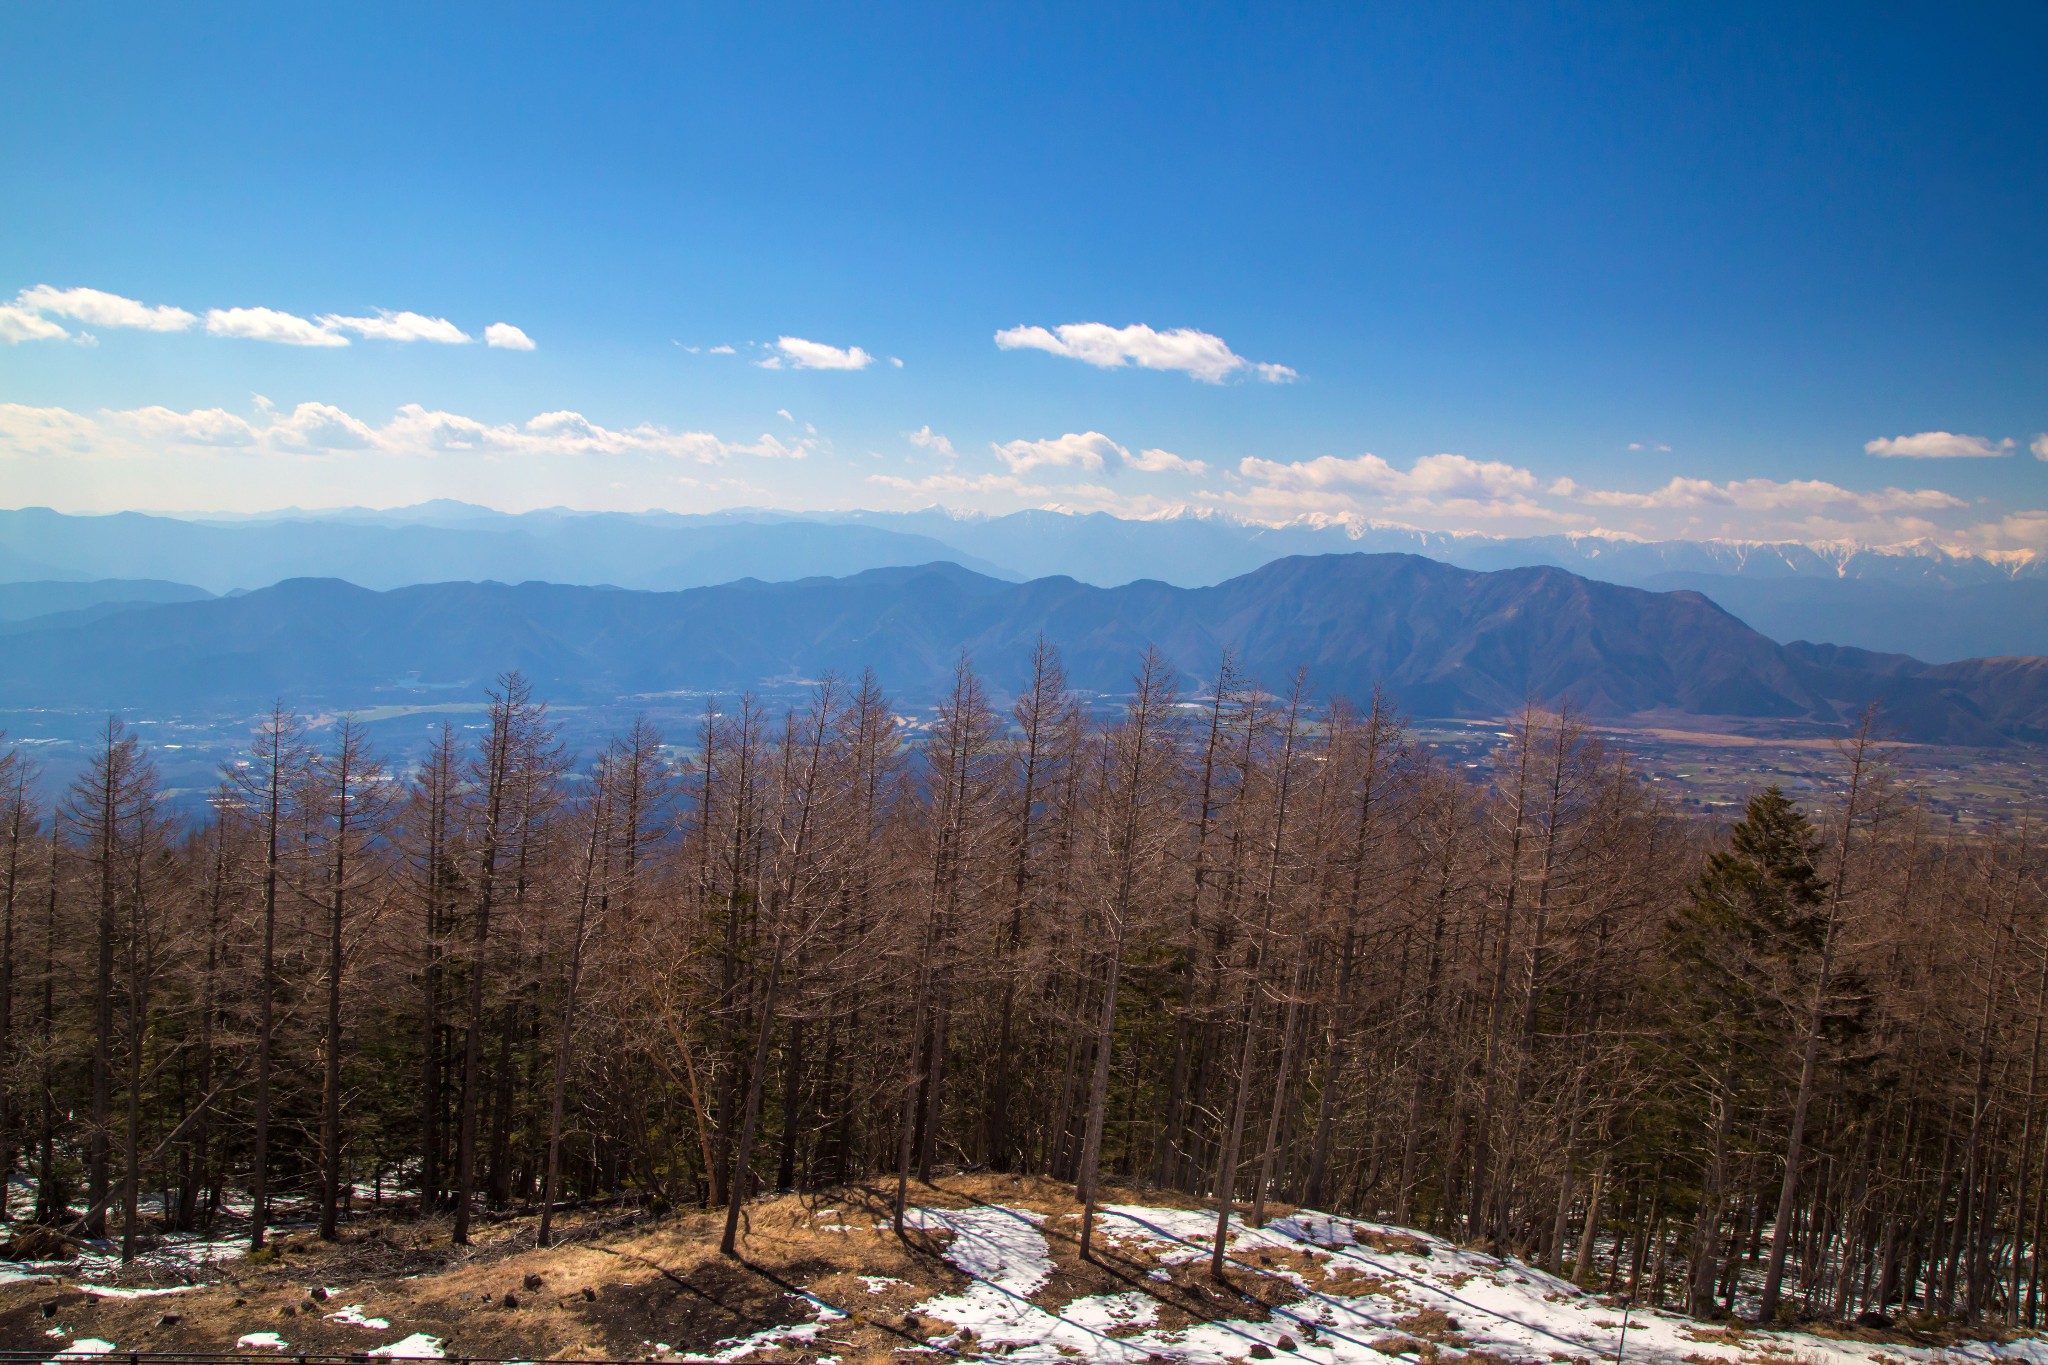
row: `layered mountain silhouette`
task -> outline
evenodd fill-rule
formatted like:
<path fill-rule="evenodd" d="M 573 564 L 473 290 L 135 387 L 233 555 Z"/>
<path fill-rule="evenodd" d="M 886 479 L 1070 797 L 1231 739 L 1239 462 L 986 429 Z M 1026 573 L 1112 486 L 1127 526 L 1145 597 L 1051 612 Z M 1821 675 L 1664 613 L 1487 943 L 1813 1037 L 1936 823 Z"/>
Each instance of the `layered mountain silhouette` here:
<path fill-rule="evenodd" d="M 1762 724 L 1838 725 L 1875 700 L 1901 737 L 1939 743 L 1990 744 L 2048 740 L 2048 660 L 2012 657 L 1942 665 L 1844 647 L 1776 644 L 1695 591 L 1655 592 L 1606 584 L 1548 567 L 1479 572 L 1404 554 L 1291 556 L 1209 588 L 1180 588 L 1149 580 L 1103 589 L 1058 576 L 1014 584 L 946 563 L 784 583 L 750 580 L 671 593 L 540 583 L 456 582 L 374 591 L 336 580 L 298 579 L 236 597 L 133 607 L 103 617 L 13 634 L 0 649 L 0 707 L 127 708 L 147 713 L 220 712 L 284 697 L 302 707 L 363 707 L 454 694 L 476 697 L 498 672 L 519 668 L 556 702 L 787 688 L 832 672 L 851 677 L 870 666 L 898 698 L 929 701 L 943 690 L 963 649 L 998 691 L 1018 686 L 1040 634 L 1061 646 L 1074 686 L 1109 695 L 1125 690 L 1141 651 L 1154 644 L 1198 687 L 1229 646 L 1248 673 L 1279 689 L 1303 666 L 1318 694 L 1363 697 L 1379 684 L 1414 715 L 1437 717 L 1499 717 L 1528 700 L 1568 700 L 1599 718 L 1709 716 Z"/>
<path fill-rule="evenodd" d="M 377 589 L 456 580 L 540 581 L 667 591 L 752 577 L 776 582 L 951 560 L 994 577 L 1022 580 L 1060 574 L 1105 587 L 1151 578 L 1186 587 L 1212 586 L 1292 554 L 1407 552 L 1473 570 L 1553 566 L 1603 581 L 1658 590 L 1696 588 L 1776 641 L 1817 638 L 1942 661 L 1994 654 L 2048 652 L 2048 560 L 1951 552 L 1930 544 L 1873 549 L 1831 544 L 1638 541 L 1586 534 L 1504 538 L 1351 522 L 1262 525 L 1225 517 L 1191 515 L 1144 520 L 1039 509 L 998 516 L 955 516 L 938 509 L 803 516 L 771 512 L 601 514 L 552 509 L 513 515 L 461 503 L 437 502 L 396 509 L 287 510 L 250 517 L 203 519 L 145 515 L 73 516 L 42 509 L 0 510 L 0 582 L 158 578 L 218 593 L 259 588 L 291 577 L 333 577 Z"/>
<path fill-rule="evenodd" d="M 208 521 L 129 512 L 78 517 L 38 508 L 0 511 L 0 581 L 91 579 L 169 579 L 217 593 L 260 588 L 293 577 L 334 577 L 379 589 L 450 580 L 529 580 L 666 590 L 713 584 L 748 576 L 783 580 L 950 559 L 996 575 L 1009 573 L 956 547 L 916 533 L 861 525 L 824 526 L 786 519 L 539 512 L 513 516 L 459 504 L 430 504 L 412 513 L 283 513 L 259 519 Z"/>

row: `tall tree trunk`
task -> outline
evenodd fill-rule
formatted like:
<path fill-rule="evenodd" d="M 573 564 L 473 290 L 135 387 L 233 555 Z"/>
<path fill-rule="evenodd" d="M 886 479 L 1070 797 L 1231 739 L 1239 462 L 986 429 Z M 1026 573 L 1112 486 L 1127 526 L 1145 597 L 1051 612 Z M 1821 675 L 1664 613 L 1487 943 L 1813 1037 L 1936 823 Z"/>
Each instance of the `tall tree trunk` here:
<path fill-rule="evenodd" d="M 29 827 L 30 801 L 27 789 L 27 765 L 15 759 L 16 780 L 8 814 L 7 852 L 4 879 L 4 900 L 0 900 L 0 1221 L 10 1214 L 12 1178 L 16 1159 L 15 1116 L 12 1098 L 15 998 L 16 914 L 25 842 L 35 832 Z"/>
<path fill-rule="evenodd" d="M 598 850 L 606 829 L 611 780 L 610 764 L 601 761 L 590 814 L 591 826 L 586 845 L 560 1023 L 550 1089 L 549 1123 L 540 1221 L 537 1236 L 539 1246 L 552 1246 L 553 1215 L 559 1189 L 561 1140 L 564 1117 L 567 1076 L 572 1058 L 577 999 L 586 943 Z"/>
<path fill-rule="evenodd" d="M 286 786 L 296 759 L 297 724 L 280 702 L 274 705 L 261 737 L 262 789 L 265 849 L 254 1110 L 252 1117 L 251 1196 L 251 1250 L 264 1246 L 269 1212 L 268 1176 L 277 975 L 276 953 L 280 836 Z"/>

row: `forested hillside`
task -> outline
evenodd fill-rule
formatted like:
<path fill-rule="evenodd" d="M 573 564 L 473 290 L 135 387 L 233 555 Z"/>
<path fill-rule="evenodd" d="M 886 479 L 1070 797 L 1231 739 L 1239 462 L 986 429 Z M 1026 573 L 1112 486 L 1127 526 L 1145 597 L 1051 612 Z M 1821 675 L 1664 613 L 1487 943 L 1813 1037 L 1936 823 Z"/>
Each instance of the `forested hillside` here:
<path fill-rule="evenodd" d="M 2048 1155 L 2048 911 L 2031 827 L 1961 833 L 1926 818 L 1870 728 L 1844 744 L 1834 795 L 1810 811 L 1761 791 L 1732 831 L 1682 816 L 1569 713 L 1519 712 L 1482 781 L 1413 742 L 1390 705 L 1317 697 L 1304 682 L 1222 672 L 1184 695 L 1159 654 L 1139 658 L 1123 712 L 1097 723 L 1076 706 L 1055 651 L 1041 646 L 1015 708 L 999 713 L 966 663 L 929 726 L 902 722 L 875 676 L 828 680 L 786 712 L 740 697 L 709 707 L 691 735 L 631 727 L 598 753 L 568 754 L 525 678 L 502 678 L 481 726 L 443 731 L 428 763 L 391 772 L 347 718 L 308 723 L 280 706 L 225 775 L 205 822 L 168 823 L 146 752 L 111 720 L 87 776 L 46 805 L 23 753 L 6 753 L 0 825 L 0 1160 L 30 1191 L 11 1213 L 68 1236 L 104 1230 L 129 1255 L 165 1222 L 199 1228 L 250 1206 L 256 1243 L 277 1200 L 311 1197 L 330 1236 L 360 1190 L 403 1191 L 451 1214 L 458 1243 L 488 1211 L 610 1195 L 724 1210 L 726 1247 L 742 1242 L 741 1201 L 756 1192 L 883 1178 L 898 1191 L 947 1167 L 1042 1173 L 1075 1182 L 1090 1214 L 1099 1182 L 1297 1204 L 1380 1217 L 1521 1253 L 1549 1268 L 1694 1312 L 1926 1313 L 2037 1322 Z"/>
<path fill-rule="evenodd" d="M 674 591 L 751 576 L 780 582 L 949 560 L 1007 580 L 1065 575 L 1101 587 L 1151 579 L 1185 587 L 1211 586 L 1291 555 L 1406 552 L 1475 571 L 1552 566 L 1604 582 L 1647 589 L 1700 591 L 1775 641 L 1822 639 L 1942 662 L 1977 656 L 2040 652 L 2048 640 L 2048 573 L 2035 555 L 1979 555 L 1920 542 L 1881 547 L 1790 541 L 1651 540 L 1597 534 L 1520 537 L 1435 533 L 1367 519 L 1305 518 L 1274 526 L 1218 514 L 1136 518 L 1035 508 L 991 516 L 927 510 L 803 515 L 765 511 L 624 514 L 547 509 L 514 515 L 464 503 L 440 502 L 390 509 L 290 510 L 224 521 L 141 514 L 69 516 L 39 508 L 0 509 L 0 580 L 140 576 L 200 584 L 216 592 L 257 589 L 292 577 L 337 577 L 372 589 L 489 578 Z"/>
<path fill-rule="evenodd" d="M 1989 747 L 2048 739 L 2048 679 L 2035 660 L 1974 660 L 1942 665 L 1843 647 L 1775 644 L 1697 593 L 1617 587 L 1548 567 L 1475 572 L 1411 555 L 1340 554 L 1285 558 L 1208 589 L 1144 581 L 1104 590 L 1062 576 L 1011 584 L 944 562 L 778 584 L 746 580 L 667 594 L 549 583 L 443 583 L 374 592 L 337 580 L 294 580 L 242 596 L 123 610 L 116 616 L 26 629 L 0 657 L 0 708 L 240 715 L 282 694 L 318 709 L 365 708 L 482 690 L 500 669 L 519 668 L 557 702 L 581 704 L 775 686 L 874 667 L 920 705 L 946 693 L 954 659 L 969 651 L 1005 697 L 1027 685 L 1034 642 L 1049 637 L 1065 651 L 1076 689 L 1115 697 L 1127 689 L 1130 658 L 1155 644 L 1171 666 L 1198 675 L 1228 646 L 1268 678 L 1306 665 L 1326 689 L 1360 696 L 1378 687 L 1422 717 L 1498 717 L 1530 698 L 1574 705 L 1603 720 L 1675 714 L 1833 730 L 1877 701 L 1902 739 Z"/>

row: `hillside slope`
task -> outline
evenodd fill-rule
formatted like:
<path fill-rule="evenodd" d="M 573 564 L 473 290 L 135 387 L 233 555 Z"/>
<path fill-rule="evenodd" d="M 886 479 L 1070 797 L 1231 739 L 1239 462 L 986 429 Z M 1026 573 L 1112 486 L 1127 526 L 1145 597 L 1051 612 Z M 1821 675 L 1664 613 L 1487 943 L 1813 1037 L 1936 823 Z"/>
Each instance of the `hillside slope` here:
<path fill-rule="evenodd" d="M 1412 1230 L 1278 1207 L 1261 1229 L 1233 1219 L 1224 1284 L 1207 1274 L 1214 1213 L 1183 1201 L 1109 1192 L 1096 1261 L 1078 1256 L 1078 1212 L 1069 1187 L 1011 1177 L 961 1176 L 917 1188 L 904 1239 L 891 1231 L 886 1191 L 859 1186 L 755 1203 L 739 1262 L 719 1258 L 712 1214 L 569 1216 L 563 1246 L 536 1249 L 531 1214 L 485 1224 L 476 1247 L 449 1246 L 445 1221 L 398 1213 L 351 1222 L 338 1244 L 283 1233 L 274 1260 L 253 1265 L 228 1244 L 182 1243 L 183 1261 L 159 1251 L 125 1272 L 93 1255 L 72 1262 L 0 1267 L 0 1349 L 80 1356 L 116 1353 L 254 1351 L 377 1358 L 712 1360 L 731 1362 L 1002 1360 L 1038 1365 L 1229 1365 L 1249 1359 L 1298 1359 L 1310 1365 L 1413 1365 L 1470 1358 L 1474 1365 L 1613 1359 L 1623 1344 L 1620 1305 L 1521 1262 L 1474 1252 Z M 1626 1358 L 1656 1365 L 1898 1365 L 1902 1361 L 2048 1359 L 2040 1343 L 1886 1331 L 1768 1332 L 1637 1307 L 1627 1319 Z"/>
<path fill-rule="evenodd" d="M 236 598 L 163 605 L 69 628 L 25 631 L 0 658 L 0 707 L 133 707 L 155 712 L 257 705 L 282 695 L 306 706 L 362 706 L 452 692 L 474 695 L 501 671 L 522 669 L 545 695 L 561 702 L 797 686 L 830 672 L 852 677 L 871 666 L 895 694 L 916 701 L 938 695 L 964 649 L 999 691 L 1018 686 L 1041 634 L 1061 647 L 1075 686 L 1112 695 L 1125 690 L 1143 649 L 1154 644 L 1198 687 L 1228 646 L 1250 674 L 1279 689 L 1302 666 L 1320 694 L 1361 698 L 1381 684 L 1408 710 L 1423 716 L 1495 717 L 1527 701 L 1567 699 L 1597 718 L 1674 713 L 1750 721 L 1837 725 L 1871 701 L 1886 701 L 1904 737 L 1973 745 L 2048 737 L 2048 671 L 2030 662 L 1975 661 L 1934 667 L 1899 657 L 1775 644 L 1695 592 L 1654 593 L 1596 582 L 1551 567 L 1474 573 L 1411 555 L 1337 555 L 1288 558 L 1211 588 L 1183 589 L 1146 581 L 1104 590 L 1059 577 L 1012 585 L 947 564 L 774 584 L 746 581 L 670 594 L 545 584 L 447 583 L 374 592 L 334 580 L 295 580 Z"/>

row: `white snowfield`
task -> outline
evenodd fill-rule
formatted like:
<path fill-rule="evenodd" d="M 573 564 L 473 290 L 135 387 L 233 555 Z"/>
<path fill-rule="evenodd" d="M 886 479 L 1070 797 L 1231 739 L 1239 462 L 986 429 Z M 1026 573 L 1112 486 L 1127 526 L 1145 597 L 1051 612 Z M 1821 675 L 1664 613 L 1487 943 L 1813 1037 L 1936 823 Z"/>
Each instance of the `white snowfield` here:
<path fill-rule="evenodd" d="M 1261 1323 L 1247 1319 L 1196 1324 L 1179 1330 L 1151 1330 L 1158 1306 L 1143 1292 L 1084 1297 L 1058 1306 L 1033 1301 L 1054 1274 L 1044 1214 L 997 1205 L 960 1210 L 918 1209 L 915 1226 L 952 1237 L 943 1254 L 974 1281 L 961 1292 L 930 1298 L 914 1311 L 959 1329 L 932 1344 L 969 1359 L 1131 1365 L 1162 1357 L 1197 1365 L 1243 1361 L 1262 1345 L 1280 1362 L 1292 1357 L 1309 1365 L 1412 1365 L 1418 1352 L 1402 1348 L 1400 1320 L 1425 1309 L 1447 1314 L 1465 1344 L 1446 1351 L 1474 1350 L 1528 1362 L 1614 1360 L 1620 1343 L 1620 1311 L 1529 1265 L 1465 1250 L 1410 1230 L 1309 1213 L 1275 1219 L 1257 1230 L 1233 1219 L 1228 1255 L 1249 1268 L 1293 1282 L 1302 1296 Z M 1639 1310 L 1629 1314 L 1624 1359 L 1649 1365 L 1779 1360 L 1800 1365 L 1887 1365 L 1935 1359 L 2048 1363 L 2048 1343 L 2028 1338 L 2003 1345 L 1985 1342 L 1938 1350 L 1834 1341 L 1798 1332 L 1747 1332 L 1740 1343 L 1721 1340 L 1711 1326 L 1671 1314 Z M 1215 1217 L 1207 1212 L 1128 1205 L 1105 1207 L 1097 1227 L 1106 1239 L 1164 1264 L 1206 1261 Z M 1308 1274 L 1256 1263 L 1260 1253 L 1314 1253 L 1319 1270 Z M 1420 1253 L 1377 1250 L 1359 1235 L 1420 1247 Z M 1058 1231 L 1069 1238 L 1079 1229 L 1069 1217 Z M 1363 1278 L 1385 1282 L 1357 1294 Z"/>

